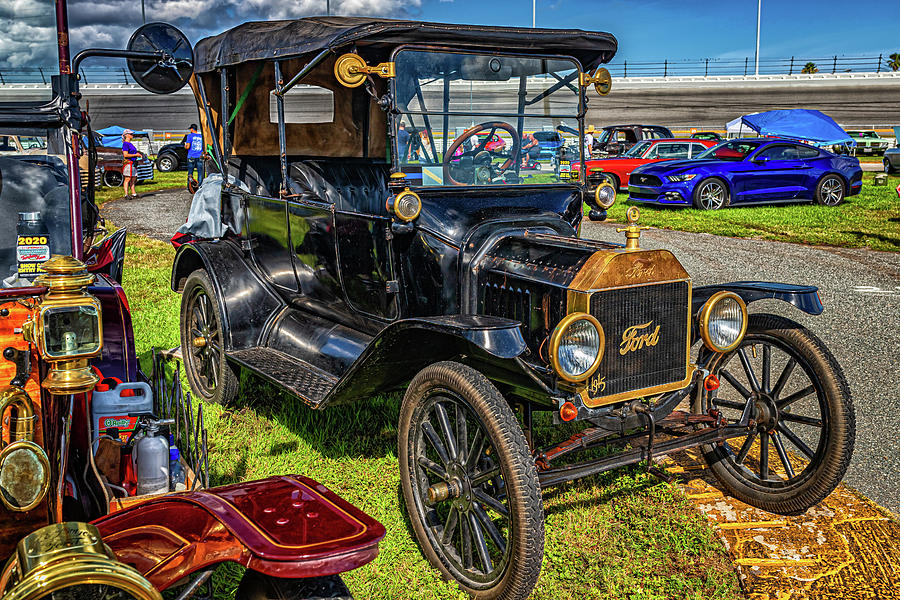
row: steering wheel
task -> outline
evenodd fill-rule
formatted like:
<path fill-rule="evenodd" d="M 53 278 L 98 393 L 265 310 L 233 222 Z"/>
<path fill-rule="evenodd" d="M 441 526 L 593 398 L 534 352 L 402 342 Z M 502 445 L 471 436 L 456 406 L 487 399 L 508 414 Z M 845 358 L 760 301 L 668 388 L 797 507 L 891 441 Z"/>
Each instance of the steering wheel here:
<path fill-rule="evenodd" d="M 456 180 L 451 175 L 451 162 L 469 156 L 473 157 L 473 182 L 490 183 L 497 176 L 509 169 L 516 164 L 520 151 L 521 139 L 516 129 L 508 123 L 500 121 L 493 121 L 478 124 L 465 131 L 453 142 L 444 155 L 442 163 L 444 183 L 448 182 L 454 185 L 467 185 Z M 513 141 L 510 154 L 500 153 L 492 153 L 485 150 L 486 146 L 498 129 L 502 129 L 510 134 Z M 483 131 L 489 131 L 488 135 L 473 149 L 464 151 L 456 157 L 455 152 L 468 140 Z M 491 161 L 495 157 L 507 158 L 495 171 Z"/>

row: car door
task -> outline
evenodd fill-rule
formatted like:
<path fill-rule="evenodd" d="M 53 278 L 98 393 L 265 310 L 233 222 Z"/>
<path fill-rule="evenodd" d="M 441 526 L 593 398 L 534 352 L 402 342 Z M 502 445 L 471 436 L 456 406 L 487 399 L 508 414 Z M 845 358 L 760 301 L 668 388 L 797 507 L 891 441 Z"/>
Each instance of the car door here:
<path fill-rule="evenodd" d="M 749 201 L 773 201 L 793 199 L 804 189 L 803 182 L 809 166 L 800 160 L 795 144 L 771 144 L 763 147 L 743 161 L 740 168 L 735 174 L 735 198 L 736 202 Z"/>
<path fill-rule="evenodd" d="M 261 273 L 281 292 L 289 293 L 298 291 L 297 280 L 294 275 L 294 269 L 291 253 L 290 236 L 286 218 L 286 202 L 282 199 L 241 192 L 246 214 L 246 226 L 252 260 Z M 223 194 L 223 206 L 227 197 Z"/>

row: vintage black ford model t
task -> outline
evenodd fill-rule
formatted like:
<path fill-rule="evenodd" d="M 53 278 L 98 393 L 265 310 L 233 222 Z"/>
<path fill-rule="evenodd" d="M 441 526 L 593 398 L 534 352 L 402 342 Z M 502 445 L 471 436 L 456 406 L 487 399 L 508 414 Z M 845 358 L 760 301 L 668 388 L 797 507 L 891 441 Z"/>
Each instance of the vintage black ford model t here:
<path fill-rule="evenodd" d="M 773 297 L 814 315 L 823 311 L 815 287 L 749 281 L 694 288 L 689 275 L 670 251 L 640 249 L 636 210 L 631 208 L 623 246 L 578 238 L 585 203 L 593 220 L 603 220 L 616 195 L 610 187 L 560 179 L 524 158 L 529 133 L 575 122 L 582 142 L 589 87 L 608 93 L 610 76 L 598 66 L 614 57 L 617 41 L 610 34 L 340 18 L 309 19 L 245 24 L 196 44 L 197 69 L 192 84 L 219 179 L 210 205 L 220 234 L 183 244 L 174 259 L 171 286 L 182 294 L 182 348 L 192 389 L 211 401 L 227 402 L 237 394 L 239 369 L 249 369 L 318 409 L 405 389 L 400 413 L 399 454 L 402 490 L 413 529 L 429 562 L 477 598 L 523 598 L 537 581 L 543 554 L 542 488 L 700 445 L 712 470 L 730 493 L 758 507 L 781 513 L 801 512 L 823 499 L 842 478 L 854 446 L 854 416 L 849 390 L 835 359 L 812 333 L 784 317 L 747 313 L 747 303 Z M 534 412 L 549 411 L 569 439 L 541 448 L 532 443 Z M 602 445 L 612 449 L 571 462 L 570 452 Z"/>

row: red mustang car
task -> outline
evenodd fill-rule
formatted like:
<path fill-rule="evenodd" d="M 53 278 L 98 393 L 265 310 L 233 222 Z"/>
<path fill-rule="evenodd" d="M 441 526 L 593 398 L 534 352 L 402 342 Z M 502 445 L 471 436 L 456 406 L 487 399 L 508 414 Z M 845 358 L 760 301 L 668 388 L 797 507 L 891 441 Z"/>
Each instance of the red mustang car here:
<path fill-rule="evenodd" d="M 695 157 L 717 143 L 711 140 L 680 138 L 666 138 L 664 139 L 652 139 L 640 141 L 620 157 L 606 158 L 587 161 L 588 177 L 594 179 L 605 179 L 617 189 L 627 189 L 629 176 L 633 170 L 639 166 L 649 163 L 672 159 L 683 159 Z M 573 177 L 577 178 L 581 163 L 572 164 Z"/>

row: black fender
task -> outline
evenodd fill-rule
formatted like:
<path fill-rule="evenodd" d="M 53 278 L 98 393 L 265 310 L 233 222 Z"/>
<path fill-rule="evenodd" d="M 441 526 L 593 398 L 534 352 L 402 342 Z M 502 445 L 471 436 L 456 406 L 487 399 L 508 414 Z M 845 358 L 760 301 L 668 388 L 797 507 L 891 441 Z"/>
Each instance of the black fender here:
<path fill-rule="evenodd" d="M 225 351 L 243 349 L 259 345 L 268 322 L 286 305 L 281 297 L 270 288 L 248 263 L 237 245 L 227 240 L 189 242 L 180 246 L 174 258 L 170 285 L 173 291 L 181 292 L 189 275 L 197 269 L 205 269 L 214 287 L 217 302 L 224 321 L 222 326 Z"/>
<path fill-rule="evenodd" d="M 773 282 L 746 281 L 728 283 L 697 287 L 693 289 L 692 306 L 692 314 L 696 314 L 713 294 L 719 291 L 731 291 L 740 296 L 746 304 L 763 299 L 775 299 L 784 301 L 811 315 L 818 315 L 822 313 L 824 308 L 818 295 L 818 288 L 814 286 L 798 285 Z"/>
<path fill-rule="evenodd" d="M 527 347 L 518 321 L 497 317 L 477 315 L 454 315 L 437 317 L 405 319 L 392 323 L 375 337 L 317 408 L 346 403 L 378 394 L 401 389 L 424 367 L 439 361 L 454 360 L 468 364 L 502 387 L 515 390 L 518 394 L 543 396 L 550 403 L 546 388 L 539 383 L 521 358 Z"/>

